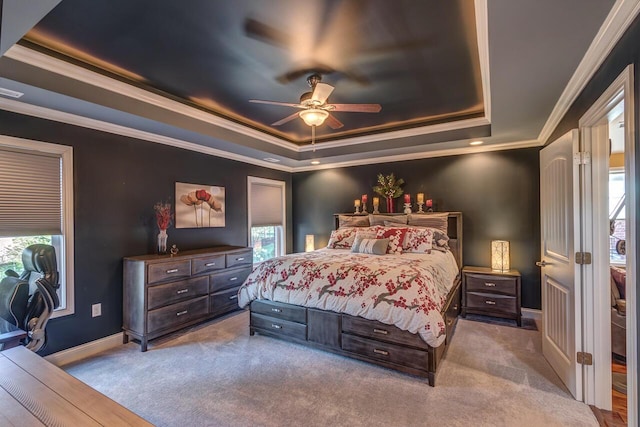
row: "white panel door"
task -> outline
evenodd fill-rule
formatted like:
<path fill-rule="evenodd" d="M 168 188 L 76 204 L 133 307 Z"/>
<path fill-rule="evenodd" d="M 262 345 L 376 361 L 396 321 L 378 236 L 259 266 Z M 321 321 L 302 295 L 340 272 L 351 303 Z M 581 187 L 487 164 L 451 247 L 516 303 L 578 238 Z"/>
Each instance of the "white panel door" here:
<path fill-rule="evenodd" d="M 582 378 L 580 366 L 576 362 L 576 350 L 580 348 L 580 291 L 575 260 L 575 248 L 579 246 L 576 241 L 579 237 L 579 187 L 578 165 L 574 163 L 574 155 L 578 150 L 578 130 L 572 130 L 543 149 L 540 154 L 541 238 L 541 275 L 542 297 L 542 344 L 543 354 L 575 398 L 582 401 Z"/>

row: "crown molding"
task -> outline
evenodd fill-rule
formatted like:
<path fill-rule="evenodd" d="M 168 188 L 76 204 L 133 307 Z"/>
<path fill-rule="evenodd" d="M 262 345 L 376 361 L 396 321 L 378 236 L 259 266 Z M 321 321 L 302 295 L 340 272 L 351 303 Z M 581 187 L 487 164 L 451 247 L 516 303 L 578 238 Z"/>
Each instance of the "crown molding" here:
<path fill-rule="evenodd" d="M 293 167 L 292 172 L 296 173 L 301 172 L 321 170 L 373 164 L 398 162 L 403 161 L 458 155 L 517 149 L 534 147 L 538 147 L 542 145 L 538 140 L 530 140 L 507 143 L 501 143 L 483 146 L 468 146 L 456 148 L 420 152 L 397 155 L 385 156 L 341 162 L 336 162 L 324 164 L 298 167 Z"/>
<path fill-rule="evenodd" d="M 640 11 L 640 0 L 617 0 L 595 37 L 557 102 L 539 135 L 538 139 L 544 144 L 549 139 L 553 132 L 578 96 L 628 28 Z"/>
<path fill-rule="evenodd" d="M 483 93 L 484 107 L 484 114 L 487 121 L 491 123 L 491 102 L 490 79 L 489 45 L 488 22 L 488 9 L 487 0 L 475 0 L 476 28 L 481 77 Z"/>
<path fill-rule="evenodd" d="M 286 172 L 292 172 L 293 168 L 272 163 L 210 147 L 182 140 L 110 123 L 77 115 L 4 98 L 0 98 L 0 109 L 30 116 L 68 124 L 146 141 L 158 143 L 236 161 Z"/>

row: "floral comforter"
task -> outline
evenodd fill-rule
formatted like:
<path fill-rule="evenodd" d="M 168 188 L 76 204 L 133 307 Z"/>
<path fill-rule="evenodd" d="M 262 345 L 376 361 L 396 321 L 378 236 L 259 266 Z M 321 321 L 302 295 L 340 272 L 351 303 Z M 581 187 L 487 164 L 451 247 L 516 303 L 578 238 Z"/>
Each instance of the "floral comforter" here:
<path fill-rule="evenodd" d="M 264 299 L 349 314 L 394 325 L 403 330 L 419 334 L 426 343 L 434 347 L 439 346 L 445 339 L 445 322 L 440 312 L 444 305 L 449 291 L 459 270 L 452 254 L 434 251 L 430 254 L 372 255 L 352 253 L 348 250 L 322 249 L 310 253 L 286 255 L 263 262 L 255 268 L 238 292 L 239 307 L 244 307 L 255 299 Z"/>

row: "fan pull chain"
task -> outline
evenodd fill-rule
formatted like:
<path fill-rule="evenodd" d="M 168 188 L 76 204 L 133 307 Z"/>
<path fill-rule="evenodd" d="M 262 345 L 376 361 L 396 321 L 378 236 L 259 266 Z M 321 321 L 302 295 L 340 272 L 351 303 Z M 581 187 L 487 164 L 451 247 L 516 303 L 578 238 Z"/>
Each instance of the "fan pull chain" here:
<path fill-rule="evenodd" d="M 312 145 L 313 149 L 312 152 L 315 152 L 315 131 L 316 125 L 313 125 L 312 128 Z"/>

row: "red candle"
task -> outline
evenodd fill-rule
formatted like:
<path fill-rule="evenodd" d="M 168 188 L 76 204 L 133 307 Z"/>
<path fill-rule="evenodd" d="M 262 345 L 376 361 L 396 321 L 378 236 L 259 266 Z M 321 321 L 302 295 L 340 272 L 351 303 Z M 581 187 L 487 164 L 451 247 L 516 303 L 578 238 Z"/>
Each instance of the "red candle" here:
<path fill-rule="evenodd" d="M 427 199 L 426 202 L 426 207 L 431 207 L 433 206 L 433 202 L 432 199 Z"/>
<path fill-rule="evenodd" d="M 406 193 L 408 194 L 405 194 L 404 198 L 404 202 L 406 203 L 410 203 L 410 194 Z"/>
<path fill-rule="evenodd" d="M 361 198 L 362 202 L 363 205 L 367 203 L 368 198 L 367 194 L 363 194 Z"/>

